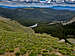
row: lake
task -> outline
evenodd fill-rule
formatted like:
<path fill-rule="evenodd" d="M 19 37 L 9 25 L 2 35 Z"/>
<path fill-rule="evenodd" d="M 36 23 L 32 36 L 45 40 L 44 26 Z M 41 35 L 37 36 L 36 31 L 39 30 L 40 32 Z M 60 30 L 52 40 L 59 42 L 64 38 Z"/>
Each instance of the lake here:
<path fill-rule="evenodd" d="M 68 6 L 61 6 L 55 5 L 57 6 L 53 5 L 55 6 L 51 5 L 53 6 L 48 5 L 50 6 L 45 5 L 41 5 L 43 6 L 39 5 L 32 4 L 30 5 L 31 4 L 27 5 L 23 4 L 24 5 L 19 4 L 21 5 L 4 5 L 0 4 L 0 7 L 5 8 L 50 8 L 58 10 L 66 10 L 75 11 L 75 7 L 73 6 L 74 7 L 70 6 L 66 5 Z"/>

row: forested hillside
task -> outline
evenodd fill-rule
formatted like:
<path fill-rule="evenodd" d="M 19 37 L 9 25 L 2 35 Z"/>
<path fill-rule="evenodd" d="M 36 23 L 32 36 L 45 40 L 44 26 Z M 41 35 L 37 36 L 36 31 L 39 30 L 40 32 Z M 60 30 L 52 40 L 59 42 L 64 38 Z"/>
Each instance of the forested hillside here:
<path fill-rule="evenodd" d="M 66 38 L 73 38 L 71 37 L 75 38 L 75 21 L 68 24 L 64 25 L 62 24 L 64 23 L 58 23 L 50 24 L 44 23 L 46 24 L 39 24 L 37 27 L 33 28 L 36 33 L 45 33 L 50 34 L 55 37 L 57 37 L 61 39 Z"/>
<path fill-rule="evenodd" d="M 75 39 L 75 22 L 71 22 L 73 23 L 68 24 L 65 26 L 64 26 L 66 33 L 66 35 L 72 35 L 69 37 L 74 37 Z"/>
<path fill-rule="evenodd" d="M 75 49 L 75 45 L 72 46 L 72 45 L 62 42 L 63 43 L 59 42 L 57 41 L 59 41 L 58 38 L 55 38 L 49 35 L 44 33 L 45 34 L 41 34 L 35 33 L 34 32 L 31 28 L 25 27 L 20 24 L 17 22 L 16 21 L 1 17 L 0 18 L 0 56 L 61 56 L 68 55 L 73 56 L 75 53 L 74 54 Z"/>
<path fill-rule="evenodd" d="M 74 11 L 60 10 L 49 9 L 47 8 L 48 9 L 44 8 L 46 9 L 42 8 L 44 9 L 40 8 L 41 9 L 36 8 L 34 9 L 32 8 L 28 9 L 30 8 L 26 9 L 28 8 L 24 9 L 26 8 L 22 9 L 23 8 L 17 9 L 10 9 L 4 8 L 0 8 L 0 14 L 1 16 L 15 20 L 26 26 L 32 25 L 36 23 L 46 23 L 54 21 L 67 21 L 71 19 L 71 18 L 75 16 L 75 15 Z"/>

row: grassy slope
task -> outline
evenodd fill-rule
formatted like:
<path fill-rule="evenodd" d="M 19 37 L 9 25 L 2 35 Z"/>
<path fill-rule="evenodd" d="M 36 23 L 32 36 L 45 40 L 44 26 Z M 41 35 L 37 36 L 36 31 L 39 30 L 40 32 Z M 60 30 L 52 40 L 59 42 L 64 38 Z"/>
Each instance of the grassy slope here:
<path fill-rule="evenodd" d="M 46 56 L 50 55 L 50 56 L 54 55 L 53 56 L 55 55 L 51 53 L 55 53 L 56 54 L 60 52 L 60 55 L 70 55 L 74 54 L 72 53 L 74 49 L 74 47 L 71 47 L 68 43 L 67 45 L 64 43 L 58 43 L 58 39 L 57 38 L 53 38 L 52 36 L 45 34 L 38 34 L 32 33 L 33 31 L 29 28 L 21 26 L 19 23 L 15 23 L 15 21 L 11 21 L 8 19 L 7 19 L 0 17 L 0 54 L 7 56 L 10 55 L 11 56 L 15 56 L 15 52 L 16 54 L 17 52 L 21 54 L 19 55 L 25 55 L 26 53 L 26 55 L 30 54 L 30 56 L 35 56 L 39 55 Z M 24 34 L 24 29 L 26 31 Z"/>
<path fill-rule="evenodd" d="M 0 29 L 8 31 L 19 32 L 29 32 L 27 33 L 31 32 L 30 33 L 34 31 L 30 28 L 26 27 L 25 27 L 21 25 L 17 22 L 15 21 L 10 20 L 12 19 L 8 19 L 1 17 L 0 18 Z"/>

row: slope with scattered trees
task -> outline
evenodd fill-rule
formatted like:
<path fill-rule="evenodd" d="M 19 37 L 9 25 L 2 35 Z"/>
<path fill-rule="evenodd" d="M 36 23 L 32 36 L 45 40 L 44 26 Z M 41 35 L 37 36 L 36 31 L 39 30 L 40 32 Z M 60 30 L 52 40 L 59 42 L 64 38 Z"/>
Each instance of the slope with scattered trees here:
<path fill-rule="evenodd" d="M 55 38 L 47 34 L 38 34 L 34 33 L 34 31 L 30 28 L 22 26 L 22 25 L 15 21 L 12 21 L 12 20 L 1 17 L 0 18 L 0 55 L 6 56 L 10 55 L 8 56 L 27 56 L 25 55 L 32 56 L 40 56 L 38 55 L 45 56 L 57 56 L 70 55 L 70 56 L 74 55 L 75 48 L 74 50 L 75 46 L 72 46 L 68 44 L 64 43 L 60 43 L 58 42 L 58 38 Z"/>

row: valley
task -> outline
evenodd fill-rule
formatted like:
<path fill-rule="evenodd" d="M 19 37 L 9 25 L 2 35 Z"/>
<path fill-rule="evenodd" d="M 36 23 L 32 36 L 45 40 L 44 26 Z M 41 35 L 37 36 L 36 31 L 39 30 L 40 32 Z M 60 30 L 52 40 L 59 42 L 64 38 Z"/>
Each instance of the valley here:
<path fill-rule="evenodd" d="M 0 8 L 0 56 L 74 56 L 75 54 L 75 20 L 74 22 L 75 18 L 75 12 L 73 11 L 58 10 L 48 9 L 40 9 L 42 8 L 38 9 L 39 8 L 33 9 L 24 9 L 26 8 L 22 9 L 23 8 L 18 9 L 14 9 Z M 62 23 L 61 25 L 61 21 L 66 22 L 64 26 Z M 50 24 L 52 25 L 48 24 L 53 22 L 57 22 L 54 24 Z M 60 40 L 62 40 L 62 39 L 66 41 L 61 42 Z M 59 21 L 60 23 L 56 23 Z M 31 28 L 32 26 L 34 28 Z M 67 23 L 70 22 L 69 24 Z M 29 27 L 30 25 L 31 27 Z M 34 27 L 35 26 L 37 27 Z"/>
<path fill-rule="evenodd" d="M 21 25 L 17 22 L 16 21 L 1 17 L 0 18 L 0 56 L 9 56 L 7 55 L 12 56 L 22 56 L 20 55 L 27 56 L 40 56 L 38 55 L 45 56 L 59 56 L 70 55 L 70 56 L 74 55 L 74 50 L 75 52 L 74 48 L 75 50 L 75 45 L 71 46 L 70 44 L 67 44 L 63 42 L 61 46 L 61 42 L 57 42 L 60 40 L 57 38 L 55 38 L 47 34 L 43 33 L 43 34 L 36 33 L 35 34 L 33 30 L 27 27 Z"/>
<path fill-rule="evenodd" d="M 37 24 L 44 23 L 49 23 L 53 21 L 67 21 L 74 17 L 75 15 L 74 11 L 62 10 L 57 10 L 45 8 L 45 9 L 40 8 L 39 10 L 39 8 L 33 9 L 24 9 L 26 8 L 22 9 L 23 8 L 19 9 L 10 9 L 4 8 L 0 8 L 0 15 L 4 17 L 9 18 L 13 20 L 15 20 L 22 24 L 22 25 L 29 26 L 34 25 L 32 24 L 36 24 L 39 23 Z M 5 11 L 5 12 L 4 13 L 4 11 Z"/>

